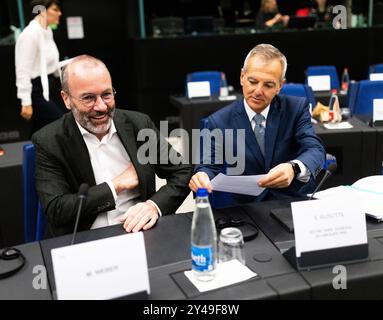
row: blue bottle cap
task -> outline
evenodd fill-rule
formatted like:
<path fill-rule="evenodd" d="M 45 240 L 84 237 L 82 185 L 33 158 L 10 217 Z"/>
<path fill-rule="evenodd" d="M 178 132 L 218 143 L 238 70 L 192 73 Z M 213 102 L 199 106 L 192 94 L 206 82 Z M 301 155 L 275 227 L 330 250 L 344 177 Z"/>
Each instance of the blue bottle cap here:
<path fill-rule="evenodd" d="M 198 188 L 197 191 L 197 197 L 207 197 L 208 195 L 207 189 L 205 188 Z"/>

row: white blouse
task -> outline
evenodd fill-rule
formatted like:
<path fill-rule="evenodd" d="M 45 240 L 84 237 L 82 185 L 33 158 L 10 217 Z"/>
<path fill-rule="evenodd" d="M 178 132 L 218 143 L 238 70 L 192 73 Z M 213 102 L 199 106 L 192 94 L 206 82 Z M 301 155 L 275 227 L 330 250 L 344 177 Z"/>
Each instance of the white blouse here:
<path fill-rule="evenodd" d="M 49 101 L 49 92 L 48 75 L 54 73 L 57 77 L 59 74 L 59 53 L 53 38 L 53 33 L 50 28 L 44 29 L 36 20 L 32 20 L 20 35 L 16 42 L 15 51 L 16 82 L 17 90 L 17 97 L 20 99 L 23 106 L 30 105 L 32 104 L 31 99 L 32 85 L 31 80 L 40 76 L 45 100 Z"/>

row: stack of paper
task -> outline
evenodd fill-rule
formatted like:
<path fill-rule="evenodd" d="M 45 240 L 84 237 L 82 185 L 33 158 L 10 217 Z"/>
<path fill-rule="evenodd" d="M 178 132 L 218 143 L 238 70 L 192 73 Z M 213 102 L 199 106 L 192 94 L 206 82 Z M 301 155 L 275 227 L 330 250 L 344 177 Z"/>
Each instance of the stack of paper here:
<path fill-rule="evenodd" d="M 378 220 L 379 221 L 383 221 L 383 193 L 377 192 L 373 190 L 369 189 L 360 188 L 355 184 L 351 186 L 341 186 L 329 189 L 316 193 L 315 198 L 320 199 L 325 199 L 330 200 L 335 198 L 343 200 L 345 202 L 349 201 L 349 199 L 357 199 L 363 209 L 364 213 Z"/>

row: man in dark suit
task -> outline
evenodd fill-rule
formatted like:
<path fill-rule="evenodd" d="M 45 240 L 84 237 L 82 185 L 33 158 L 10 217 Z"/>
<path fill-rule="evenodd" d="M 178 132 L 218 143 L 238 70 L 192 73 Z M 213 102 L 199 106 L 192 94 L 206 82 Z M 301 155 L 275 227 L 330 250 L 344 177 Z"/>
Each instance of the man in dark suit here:
<path fill-rule="evenodd" d="M 278 94 L 284 82 L 287 66 L 286 57 L 276 48 L 267 44 L 260 44 L 251 50 L 245 59 L 240 78 L 244 99 L 233 103 L 208 117 L 207 121 L 209 130 L 245 129 L 245 151 L 244 168 L 243 175 L 251 175 L 268 174 L 257 183 L 266 189 L 255 199 L 258 201 L 300 196 L 312 191 L 315 186 L 315 178 L 320 170 L 325 159 L 325 151 L 312 126 L 308 101 L 304 98 L 283 96 Z M 212 191 L 210 182 L 219 172 L 226 173 L 229 166 L 227 162 L 220 164 L 212 162 L 211 164 L 201 164 L 195 168 L 197 172 L 190 181 L 189 186 L 194 192 L 197 188 L 205 187 Z M 255 200 L 254 197 L 236 196 L 228 194 L 238 202 Z M 227 144 L 222 146 L 213 145 L 212 152 L 222 149 L 224 154 Z M 234 151 L 243 146 L 237 144 L 234 138 Z"/>
<path fill-rule="evenodd" d="M 127 232 L 133 231 L 146 230 L 154 226 L 159 216 L 174 213 L 189 193 L 188 182 L 192 173 L 191 165 L 173 164 L 163 160 L 164 152 L 174 151 L 160 134 L 148 116 L 137 112 L 116 109 L 114 98 L 115 93 L 108 69 L 101 61 L 89 56 L 79 56 L 69 63 L 62 72 L 62 97 L 66 106 L 71 112 L 37 132 L 32 139 L 36 149 L 36 183 L 38 194 L 49 223 L 48 237 L 72 232 L 76 218 L 77 204 L 77 192 L 81 183 L 86 183 L 90 186 L 79 222 L 79 231 L 121 223 Z M 140 147 L 146 147 L 145 142 L 137 136 L 144 129 L 150 132 L 152 138 L 149 153 L 154 154 L 149 163 L 145 163 L 144 153 L 140 153 Z M 167 180 L 167 184 L 155 192 L 155 174 Z"/>

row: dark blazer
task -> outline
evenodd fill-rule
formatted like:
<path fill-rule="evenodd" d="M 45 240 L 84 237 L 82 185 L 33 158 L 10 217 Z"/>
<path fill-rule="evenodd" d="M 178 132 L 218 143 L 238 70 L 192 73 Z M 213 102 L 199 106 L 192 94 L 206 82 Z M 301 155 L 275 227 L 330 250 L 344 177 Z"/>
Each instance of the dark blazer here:
<path fill-rule="evenodd" d="M 289 197 L 296 197 L 313 191 L 315 187 L 315 177 L 319 172 L 325 160 L 325 152 L 320 140 L 316 135 L 312 126 L 309 112 L 308 101 L 304 98 L 279 95 L 272 100 L 266 123 L 265 140 L 265 158 L 261 153 L 244 106 L 243 100 L 237 101 L 218 111 L 208 117 L 208 129 L 212 130 L 216 128 L 221 130 L 228 129 L 245 129 L 245 166 L 243 175 L 253 175 L 264 174 L 277 165 L 295 159 L 300 160 L 310 170 L 311 176 L 309 183 L 303 183 L 295 179 L 288 188 L 280 189 L 267 189 L 257 197 L 251 197 L 226 194 L 235 198 L 238 202 L 271 199 L 281 199 Z M 219 173 L 225 173 L 229 165 L 225 162 L 221 165 L 213 163 L 209 165 L 200 164 L 196 167 L 196 171 L 205 171 L 211 179 Z M 222 148 L 213 144 L 211 156 L 214 160 L 213 150 Z M 242 146 L 238 146 L 234 138 L 234 150 Z M 225 144 L 222 149 L 225 150 Z"/>
<path fill-rule="evenodd" d="M 41 129 L 33 135 L 32 140 L 36 149 L 36 185 L 38 194 L 49 223 L 47 236 L 56 236 L 72 232 L 76 216 L 77 202 L 77 193 L 80 185 L 85 182 L 90 186 L 86 202 L 83 209 L 79 223 L 78 230 L 86 230 L 90 228 L 99 213 L 115 209 L 115 203 L 113 195 L 107 183 L 96 185 L 88 150 L 72 114 L 68 113 L 58 120 Z M 177 165 L 159 163 L 161 146 L 170 151 L 171 147 L 159 133 L 155 126 L 148 116 L 137 112 L 116 109 L 114 121 L 117 132 L 138 174 L 141 201 L 152 200 L 157 204 L 163 215 L 173 214 L 189 193 L 188 185 L 192 172 L 192 166 L 183 164 Z M 137 141 L 137 135 L 140 130 L 147 128 L 153 129 L 157 134 L 157 164 L 139 164 L 137 157 L 137 149 L 146 141 Z M 167 184 L 155 193 L 155 173 L 161 178 L 167 179 Z"/>

